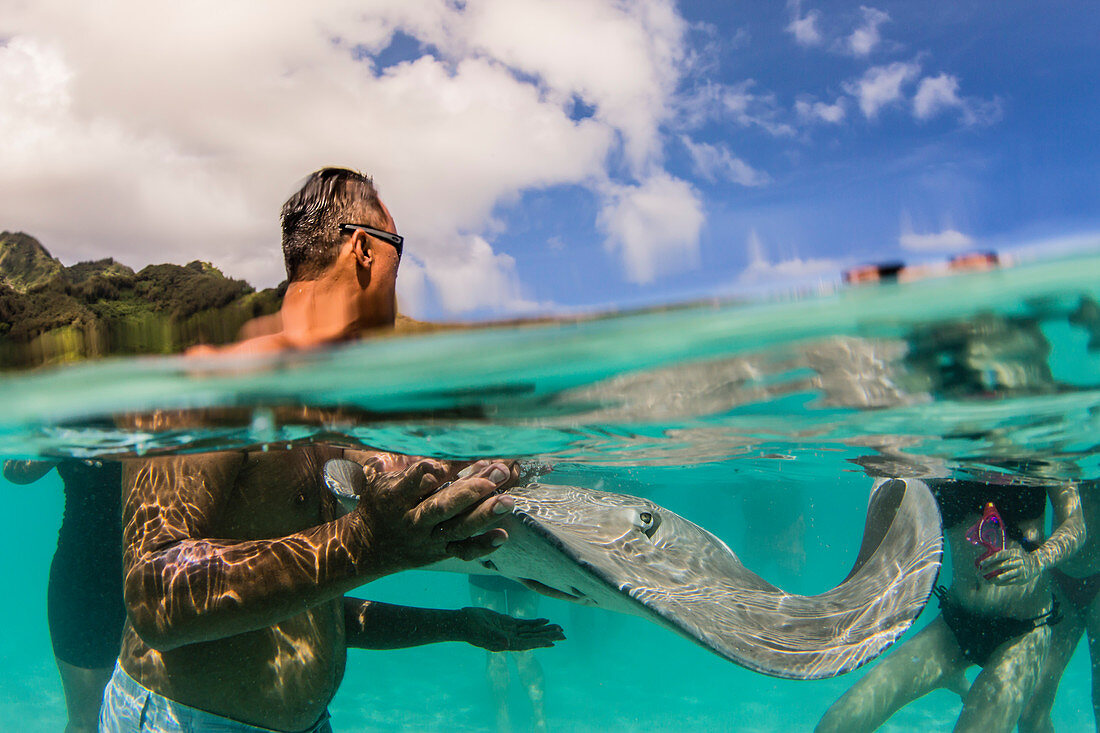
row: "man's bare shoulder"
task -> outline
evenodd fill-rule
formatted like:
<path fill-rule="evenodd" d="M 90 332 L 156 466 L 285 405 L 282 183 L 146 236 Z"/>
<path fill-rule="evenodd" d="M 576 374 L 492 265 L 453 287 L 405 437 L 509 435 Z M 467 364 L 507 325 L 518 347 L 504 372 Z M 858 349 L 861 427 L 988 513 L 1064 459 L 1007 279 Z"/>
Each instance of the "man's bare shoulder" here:
<path fill-rule="evenodd" d="M 243 341 L 256 338 L 278 334 L 283 330 L 281 312 L 276 312 L 271 314 L 257 317 L 249 320 L 243 325 L 238 333 L 237 337 L 239 341 Z"/>
<path fill-rule="evenodd" d="M 131 476 L 140 471 L 155 471 L 178 477 L 195 475 L 224 476 L 230 472 L 236 472 L 245 459 L 245 453 L 241 451 L 228 450 L 226 451 L 212 451 L 200 453 L 157 456 L 138 456 L 126 457 L 121 460 L 125 474 Z"/>
<path fill-rule="evenodd" d="M 223 503 L 232 491 L 245 458 L 244 454 L 238 451 L 225 451 L 183 455 L 134 458 L 123 460 L 123 485 L 125 496 L 124 512 L 128 515 L 138 514 L 145 515 L 168 512 L 181 517 L 177 521 L 183 523 L 194 523 Z"/>

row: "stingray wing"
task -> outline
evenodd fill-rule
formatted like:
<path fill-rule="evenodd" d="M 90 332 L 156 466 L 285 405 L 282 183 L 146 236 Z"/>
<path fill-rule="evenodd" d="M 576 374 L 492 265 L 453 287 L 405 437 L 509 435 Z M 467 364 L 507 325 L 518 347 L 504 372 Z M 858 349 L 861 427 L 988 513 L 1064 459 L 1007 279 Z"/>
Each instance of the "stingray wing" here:
<path fill-rule="evenodd" d="M 593 511 L 554 494 L 569 487 L 543 487 L 554 490 L 526 500 L 517 495 L 517 506 L 564 554 L 638 605 L 637 612 L 678 632 L 727 659 L 755 671 L 784 678 L 811 679 L 830 677 L 855 669 L 881 654 L 908 629 L 928 601 L 939 571 L 942 554 L 942 530 L 939 511 L 927 486 L 919 480 L 890 480 L 875 488 L 870 499 L 862 546 L 849 576 L 835 588 L 814 597 L 788 594 L 749 571 L 721 541 L 698 526 L 658 506 L 664 526 L 654 539 L 637 533 L 608 538 L 584 518 Z"/>

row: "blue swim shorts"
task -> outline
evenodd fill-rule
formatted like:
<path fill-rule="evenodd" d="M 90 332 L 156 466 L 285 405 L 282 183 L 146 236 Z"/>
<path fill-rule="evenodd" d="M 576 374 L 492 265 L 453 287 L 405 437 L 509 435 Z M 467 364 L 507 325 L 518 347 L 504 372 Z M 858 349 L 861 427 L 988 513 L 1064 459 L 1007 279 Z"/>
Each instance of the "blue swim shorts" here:
<path fill-rule="evenodd" d="M 250 725 L 184 705 L 151 691 L 141 685 L 131 677 L 116 663 L 113 675 L 105 691 L 100 714 L 99 733 L 272 733 L 271 729 Z M 333 733 L 326 712 L 316 724 L 301 733 Z"/>

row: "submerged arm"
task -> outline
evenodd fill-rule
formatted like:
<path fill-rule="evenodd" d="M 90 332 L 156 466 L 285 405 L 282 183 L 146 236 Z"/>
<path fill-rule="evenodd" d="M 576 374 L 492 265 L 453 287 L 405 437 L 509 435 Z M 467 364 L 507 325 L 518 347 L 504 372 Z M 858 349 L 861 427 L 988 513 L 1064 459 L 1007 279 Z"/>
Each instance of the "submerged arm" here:
<path fill-rule="evenodd" d="M 1084 545 L 1086 538 L 1086 530 L 1078 490 L 1073 483 L 1068 482 L 1048 490 L 1051 503 L 1054 508 L 1056 527 L 1050 537 L 1037 549 L 1031 554 L 1037 561 L 1041 570 L 1045 570 L 1055 566 L 1078 551 Z"/>
<path fill-rule="evenodd" d="M 130 461 L 124 471 L 124 592 L 129 615 L 137 633 L 151 647 L 163 651 L 186 644 L 217 639 L 266 627 L 342 595 L 352 588 L 398 570 L 419 566 L 451 556 L 473 559 L 490 552 L 508 537 L 502 530 L 490 530 L 507 508 L 507 497 L 482 500 L 512 478 L 506 467 L 493 463 L 479 473 L 440 487 L 449 472 L 445 464 L 424 460 L 398 473 L 377 474 L 361 496 L 359 508 L 336 520 L 283 537 L 258 540 L 216 540 L 217 519 L 234 488 L 244 457 L 236 452 Z"/>
<path fill-rule="evenodd" d="M 520 651 L 540 647 L 550 647 L 565 638 L 559 625 L 549 624 L 547 619 L 518 619 L 486 609 L 469 607 L 457 610 L 415 608 L 349 598 L 344 598 L 344 609 L 348 647 L 371 649 L 395 649 L 448 641 L 466 642 L 492 651 Z"/>
<path fill-rule="evenodd" d="M 364 529 L 357 513 L 278 539 L 243 541 L 209 539 L 215 518 L 233 490 L 244 457 L 236 452 L 154 459 L 128 464 L 124 473 L 124 544 L 125 600 L 134 628 L 147 644 L 162 651 L 185 644 L 216 639 L 272 625 L 280 620 L 338 596 L 371 577 L 362 566 Z"/>
<path fill-rule="evenodd" d="M 981 570 L 985 573 L 999 572 L 990 581 L 1002 585 L 1030 582 L 1043 571 L 1050 569 L 1075 553 L 1085 544 L 1086 530 L 1078 490 L 1074 484 L 1068 482 L 1048 489 L 1048 495 L 1054 509 L 1056 526 L 1050 537 L 1032 552 L 1015 549 L 996 553 L 982 563 Z"/>

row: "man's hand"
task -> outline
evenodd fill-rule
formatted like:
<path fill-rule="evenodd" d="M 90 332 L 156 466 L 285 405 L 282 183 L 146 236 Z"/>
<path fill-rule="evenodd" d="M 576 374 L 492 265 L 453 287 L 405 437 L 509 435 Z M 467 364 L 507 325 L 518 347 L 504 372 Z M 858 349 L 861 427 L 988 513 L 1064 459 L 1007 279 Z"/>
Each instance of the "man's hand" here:
<path fill-rule="evenodd" d="M 423 566 L 451 557 L 472 560 L 492 552 L 508 538 L 504 529 L 495 528 L 513 508 L 514 501 L 510 496 L 494 494 L 514 482 L 517 472 L 511 463 L 482 461 L 470 465 L 455 474 L 448 464 L 433 460 L 421 460 L 403 470 L 386 473 L 384 461 L 373 459 L 364 464 L 366 486 L 361 492 L 356 510 L 363 530 L 363 562 L 366 567 L 386 573 Z"/>
<path fill-rule="evenodd" d="M 1019 585 L 1028 583 L 1036 579 L 1042 570 L 1038 560 L 1029 553 L 1019 548 L 1014 548 L 1003 550 L 995 553 L 982 562 L 979 568 L 983 575 L 998 573 L 989 579 L 990 582 L 999 585 Z"/>
<path fill-rule="evenodd" d="M 493 652 L 508 651 L 523 651 L 535 648 L 553 647 L 554 643 L 566 639 L 560 625 L 549 623 L 547 619 L 524 619 L 516 618 L 483 608 L 468 607 L 461 610 L 465 623 L 465 641 L 471 644 Z"/>

